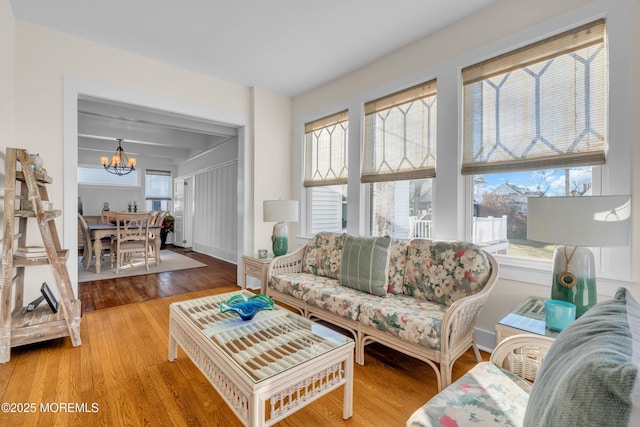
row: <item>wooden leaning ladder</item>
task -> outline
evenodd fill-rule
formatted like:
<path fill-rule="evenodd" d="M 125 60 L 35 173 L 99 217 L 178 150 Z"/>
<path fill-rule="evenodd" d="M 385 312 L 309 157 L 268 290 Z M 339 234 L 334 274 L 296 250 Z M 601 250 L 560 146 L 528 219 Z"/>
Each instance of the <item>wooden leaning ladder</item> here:
<path fill-rule="evenodd" d="M 46 185 L 51 183 L 52 179 L 47 175 L 34 170 L 32 161 L 25 149 L 7 148 L 6 153 L 2 252 L 2 281 L 0 289 L 0 364 L 10 361 L 10 349 L 14 347 L 69 336 L 74 347 L 81 345 L 80 330 L 80 301 L 75 299 L 67 267 L 68 250 L 62 250 L 54 219 L 62 214 L 59 210 L 45 211 L 43 201 L 49 201 Z M 54 313 L 47 304 L 42 304 L 32 311 L 28 311 L 23 301 L 26 269 L 33 266 L 47 265 L 51 266 L 55 281 L 55 288 L 59 294 L 58 312 Z M 31 258 L 23 258 L 15 257 L 14 241 L 20 246 L 27 246 L 28 218 L 36 218 L 47 257 Z M 24 200 L 30 200 L 33 210 L 24 210 L 20 204 Z M 15 292 L 12 311 L 12 288 L 15 284 Z M 16 182 L 20 182 L 20 194 L 16 192 Z M 13 229 L 18 219 L 18 233 Z M 17 170 L 18 163 L 21 167 L 21 171 Z"/>

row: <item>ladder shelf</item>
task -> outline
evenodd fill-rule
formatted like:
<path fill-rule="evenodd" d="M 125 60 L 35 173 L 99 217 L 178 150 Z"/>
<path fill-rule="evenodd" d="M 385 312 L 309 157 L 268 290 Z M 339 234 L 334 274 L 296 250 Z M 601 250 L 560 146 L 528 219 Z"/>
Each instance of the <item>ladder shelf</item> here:
<path fill-rule="evenodd" d="M 60 242 L 54 219 L 61 215 L 61 210 L 45 210 L 43 202 L 49 202 L 47 186 L 54 181 L 45 173 L 34 169 L 32 160 L 25 149 L 7 148 L 6 155 L 3 227 L 2 254 L 2 281 L 0 287 L 0 364 L 10 361 L 10 349 L 14 347 L 69 336 L 74 347 L 81 345 L 80 332 L 80 303 L 74 296 L 67 268 L 68 250 L 61 248 Z M 54 276 L 54 285 L 59 297 L 58 310 L 55 314 L 47 303 L 28 311 L 24 300 L 25 271 L 28 267 L 50 265 Z M 15 242 L 18 246 L 26 246 L 28 223 L 31 218 L 36 220 L 46 255 L 33 258 L 23 258 L 15 255 Z M 21 209 L 24 200 L 30 201 L 33 210 Z M 18 231 L 13 230 L 18 222 Z"/>

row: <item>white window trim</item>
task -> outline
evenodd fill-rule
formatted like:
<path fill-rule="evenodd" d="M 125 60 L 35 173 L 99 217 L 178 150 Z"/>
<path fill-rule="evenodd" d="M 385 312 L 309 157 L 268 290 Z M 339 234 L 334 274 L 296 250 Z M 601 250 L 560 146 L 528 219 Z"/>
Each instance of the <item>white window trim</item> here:
<path fill-rule="evenodd" d="M 304 123 L 347 107 L 350 116 L 348 202 L 348 233 L 362 234 L 368 231 L 368 192 L 365 185 L 359 182 L 359 169 L 362 135 L 360 123 L 364 121 L 363 105 L 367 102 L 429 79 L 436 78 L 438 82 L 438 146 L 437 177 L 434 183 L 434 230 L 436 239 L 470 239 L 472 199 L 469 192 L 471 178 L 460 175 L 462 132 L 462 91 L 461 72 L 462 68 L 603 17 L 607 19 L 608 56 L 609 60 L 609 140 L 613 150 L 609 149 L 607 165 L 594 168 L 594 186 L 599 185 L 602 194 L 631 194 L 631 161 L 633 134 L 633 103 L 627 92 L 633 81 L 628 55 L 632 50 L 633 23 L 630 3 L 601 1 L 591 3 L 505 37 L 396 80 L 337 102 L 318 111 L 297 117 L 294 121 L 301 144 L 304 140 Z M 597 271 L 598 295 L 612 296 L 619 286 L 633 287 L 631 254 L 634 247 L 594 250 L 595 256 L 606 264 L 608 272 Z M 496 255 L 500 268 L 500 278 L 551 287 L 551 261 L 532 260 Z M 307 212 L 302 212 L 299 242 L 301 246 L 308 241 Z M 302 171 L 299 177 L 301 201 L 306 199 Z M 449 143 L 454 140 L 459 143 L 455 146 Z M 617 276 L 610 272 L 621 271 Z M 443 147 L 445 140 L 450 146 Z"/>

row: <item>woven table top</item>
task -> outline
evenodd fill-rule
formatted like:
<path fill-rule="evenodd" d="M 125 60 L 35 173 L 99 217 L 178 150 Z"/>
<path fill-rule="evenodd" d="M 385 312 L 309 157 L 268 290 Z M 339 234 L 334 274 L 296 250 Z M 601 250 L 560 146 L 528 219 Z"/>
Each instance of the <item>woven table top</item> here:
<path fill-rule="evenodd" d="M 255 382 L 260 382 L 337 348 L 352 343 L 352 339 L 321 325 L 275 305 L 273 311 L 261 311 L 251 320 L 243 321 L 234 313 L 220 313 L 220 303 L 235 295 L 242 294 L 249 296 L 254 295 L 246 291 L 238 291 L 171 304 L 171 310 L 182 313 L 199 329 L 201 333 L 230 358 Z"/>

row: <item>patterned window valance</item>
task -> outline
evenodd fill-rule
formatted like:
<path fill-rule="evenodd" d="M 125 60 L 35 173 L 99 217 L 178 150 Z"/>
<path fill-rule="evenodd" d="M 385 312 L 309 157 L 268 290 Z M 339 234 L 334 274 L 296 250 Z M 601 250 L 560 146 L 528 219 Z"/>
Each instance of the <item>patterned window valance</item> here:
<path fill-rule="evenodd" d="M 607 65 L 604 20 L 599 20 L 469 67 L 462 70 L 463 90 L 463 112 L 464 120 L 462 174 L 473 174 L 604 164 L 607 145 Z"/>
<path fill-rule="evenodd" d="M 347 110 L 305 124 L 305 171 L 304 186 L 307 187 L 346 184 L 347 180 L 348 114 Z"/>
<path fill-rule="evenodd" d="M 436 120 L 437 116 L 436 79 L 384 97 L 365 104 L 365 118 L 364 147 L 361 181 L 365 183 L 374 182 L 431 178 L 435 177 L 436 145 Z"/>

